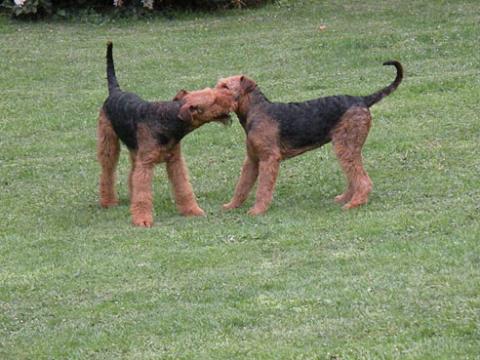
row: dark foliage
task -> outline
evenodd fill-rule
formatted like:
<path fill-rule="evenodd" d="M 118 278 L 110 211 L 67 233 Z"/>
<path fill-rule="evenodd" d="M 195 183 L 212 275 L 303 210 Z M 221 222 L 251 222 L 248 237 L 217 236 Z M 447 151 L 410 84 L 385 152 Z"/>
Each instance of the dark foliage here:
<path fill-rule="evenodd" d="M 1 5 L 0 10 L 9 11 L 13 17 L 24 19 L 37 19 L 50 17 L 56 15 L 61 17 L 87 11 L 99 13 L 119 13 L 126 15 L 142 16 L 166 10 L 211 10 L 248 7 L 261 5 L 270 1 L 268 0 L 149 0 L 67 0 L 63 1 L 55 0 L 0 0 Z"/>

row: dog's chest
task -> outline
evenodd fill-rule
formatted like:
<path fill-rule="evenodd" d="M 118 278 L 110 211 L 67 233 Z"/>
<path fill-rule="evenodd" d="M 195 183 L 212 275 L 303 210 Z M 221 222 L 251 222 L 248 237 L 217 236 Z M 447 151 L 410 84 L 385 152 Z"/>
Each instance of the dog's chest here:
<path fill-rule="evenodd" d="M 178 143 L 190 130 L 187 125 L 183 122 L 177 119 L 176 116 L 172 116 L 167 119 L 153 119 L 147 123 L 151 129 L 153 135 L 157 142 L 161 146 L 172 146 Z"/>

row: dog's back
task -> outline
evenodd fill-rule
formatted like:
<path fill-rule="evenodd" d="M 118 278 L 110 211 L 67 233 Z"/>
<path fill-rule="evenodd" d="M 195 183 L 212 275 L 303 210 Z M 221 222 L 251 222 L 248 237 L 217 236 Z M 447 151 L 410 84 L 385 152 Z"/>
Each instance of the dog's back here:
<path fill-rule="evenodd" d="M 287 142 L 291 148 L 298 148 L 311 146 L 315 145 L 320 146 L 330 141 L 330 132 L 338 123 L 347 110 L 354 106 L 367 107 L 361 97 L 347 96 L 330 96 L 302 102 L 282 103 L 271 103 L 264 108 L 265 113 L 272 119 L 278 123 L 280 135 L 282 142 Z"/>

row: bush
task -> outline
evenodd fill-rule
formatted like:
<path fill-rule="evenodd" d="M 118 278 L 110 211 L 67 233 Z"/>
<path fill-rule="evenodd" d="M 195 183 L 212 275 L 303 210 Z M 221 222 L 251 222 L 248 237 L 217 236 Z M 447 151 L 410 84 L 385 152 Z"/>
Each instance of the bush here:
<path fill-rule="evenodd" d="M 137 15 L 167 9 L 189 9 L 193 10 L 202 9 L 210 10 L 224 8 L 240 8 L 259 5 L 269 0 L 95 0 L 69 0 L 65 1 L 51 0 L 4 0 L 1 4 L 3 8 L 10 12 L 14 17 L 23 18 L 36 18 L 47 17 L 56 14 L 63 16 L 68 11 L 83 9 L 90 9 L 101 12 L 112 10 L 127 12 L 133 12 Z"/>
<path fill-rule="evenodd" d="M 52 1 L 48 0 L 4 0 L 2 4 L 2 8 L 10 9 L 12 15 L 16 17 L 37 17 L 52 14 Z"/>

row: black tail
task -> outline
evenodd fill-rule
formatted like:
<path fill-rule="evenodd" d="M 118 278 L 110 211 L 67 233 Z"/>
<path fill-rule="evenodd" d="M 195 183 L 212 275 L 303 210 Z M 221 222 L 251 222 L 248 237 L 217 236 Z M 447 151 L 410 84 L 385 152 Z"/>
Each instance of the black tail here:
<path fill-rule="evenodd" d="M 388 86 L 373 94 L 364 97 L 364 100 L 367 106 L 370 107 L 376 103 L 396 90 L 403 78 L 403 69 L 401 64 L 397 61 L 388 61 L 383 63 L 383 65 L 392 65 L 396 67 L 397 73 L 395 80 Z"/>
<path fill-rule="evenodd" d="M 111 94 L 115 89 L 119 89 L 120 88 L 116 78 L 113 59 L 112 50 L 113 45 L 112 42 L 108 42 L 107 45 L 107 57 L 106 55 L 107 63 L 107 76 L 109 93 Z"/>

